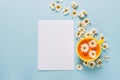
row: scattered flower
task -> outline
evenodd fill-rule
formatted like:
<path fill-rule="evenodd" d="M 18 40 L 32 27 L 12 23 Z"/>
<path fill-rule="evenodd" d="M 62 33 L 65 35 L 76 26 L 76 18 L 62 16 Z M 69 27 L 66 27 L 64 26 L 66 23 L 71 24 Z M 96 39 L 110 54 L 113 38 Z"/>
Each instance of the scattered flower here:
<path fill-rule="evenodd" d="M 82 70 L 83 68 L 83 66 L 81 65 L 77 65 L 76 68 L 78 70 Z"/>
<path fill-rule="evenodd" d="M 77 15 L 77 11 L 73 9 L 72 13 L 72 17 L 76 17 Z"/>
<path fill-rule="evenodd" d="M 81 51 L 85 53 L 88 52 L 89 48 L 89 46 L 85 43 L 81 45 Z"/>
<path fill-rule="evenodd" d="M 81 27 L 85 27 L 85 22 L 83 21 L 78 21 L 78 26 Z"/>
<path fill-rule="evenodd" d="M 93 28 L 92 30 L 91 28 L 91 34 L 93 34 L 93 35 L 97 34 L 97 29 Z"/>
<path fill-rule="evenodd" d="M 91 58 L 95 58 L 96 56 L 96 51 L 92 50 L 89 52 L 89 57 Z"/>
<path fill-rule="evenodd" d="M 78 17 L 82 19 L 83 17 L 84 19 L 85 15 L 80 13 L 78 13 Z"/>
<path fill-rule="evenodd" d="M 108 47 L 109 46 L 105 43 L 103 44 L 102 45 L 103 50 L 106 50 Z"/>
<path fill-rule="evenodd" d="M 65 7 L 63 10 L 63 14 L 65 15 L 69 14 L 69 8 Z"/>
<path fill-rule="evenodd" d="M 82 10 L 81 13 L 82 14 L 87 15 L 87 11 L 86 10 Z"/>
<path fill-rule="evenodd" d="M 89 68 L 93 69 L 95 66 L 96 64 L 93 60 L 91 63 L 90 61 L 88 65 L 89 67 Z"/>
<path fill-rule="evenodd" d="M 84 18 L 84 22 L 86 26 L 91 23 L 90 22 L 90 21 L 87 17 L 85 20 Z"/>
<path fill-rule="evenodd" d="M 100 35 L 99 34 L 100 40 L 105 41 L 105 39 L 102 33 Z"/>
<path fill-rule="evenodd" d="M 86 32 L 85 35 L 86 38 L 91 37 L 91 33 L 90 32 Z"/>
<path fill-rule="evenodd" d="M 73 1 L 71 5 L 73 9 L 77 9 L 78 5 L 77 2 Z"/>
<path fill-rule="evenodd" d="M 61 9 L 61 6 L 62 5 L 58 4 L 56 6 L 56 10 L 58 13 Z"/>
<path fill-rule="evenodd" d="M 88 62 L 86 61 L 82 63 L 84 64 L 83 65 L 86 67 L 88 66 Z"/>
<path fill-rule="evenodd" d="M 97 42 L 94 40 L 92 40 L 89 42 L 89 46 L 92 48 L 96 47 L 97 46 Z"/>
<path fill-rule="evenodd" d="M 83 34 L 84 36 L 84 32 L 80 31 L 79 31 L 77 32 L 76 33 L 76 37 L 78 38 L 82 37 Z"/>
<path fill-rule="evenodd" d="M 55 8 L 55 3 L 52 2 L 50 5 L 50 7 L 53 11 Z"/>
<path fill-rule="evenodd" d="M 83 27 L 78 27 L 78 31 L 85 32 L 85 28 Z"/>
<path fill-rule="evenodd" d="M 103 62 L 102 59 L 98 58 L 100 59 L 97 59 L 96 64 L 97 67 L 101 67 Z"/>
<path fill-rule="evenodd" d="M 82 11 L 78 13 L 78 17 L 82 19 L 86 17 L 85 16 L 87 15 L 87 12 L 84 10 L 82 10 Z"/>

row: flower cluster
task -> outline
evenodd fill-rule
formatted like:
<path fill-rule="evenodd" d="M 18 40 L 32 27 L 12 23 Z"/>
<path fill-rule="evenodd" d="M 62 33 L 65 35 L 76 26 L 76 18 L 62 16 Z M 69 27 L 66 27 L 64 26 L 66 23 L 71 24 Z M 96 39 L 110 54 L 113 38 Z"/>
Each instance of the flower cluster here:
<path fill-rule="evenodd" d="M 92 69 L 96 67 L 99 68 L 103 65 L 103 62 L 107 62 L 110 58 L 109 57 L 105 55 L 103 58 L 98 58 L 97 60 L 93 61 L 87 61 L 89 62 L 85 61 L 81 64 L 83 65 L 82 68 L 83 66 L 88 67 Z"/>
<path fill-rule="evenodd" d="M 97 54 L 98 53 L 94 50 L 92 50 L 93 47 L 93 49 L 97 47 L 97 45 L 101 44 L 100 45 L 100 48 L 103 48 L 101 50 L 105 51 L 106 50 L 109 48 L 107 44 L 103 34 L 98 35 L 97 30 L 98 29 L 92 28 L 91 30 L 85 32 L 85 34 L 84 32 L 82 36 L 78 36 L 80 37 L 80 40 L 77 41 L 80 41 L 81 39 L 88 38 L 95 38 L 96 40 L 91 40 L 87 43 L 85 43 L 81 44 L 80 49 L 81 52 L 85 54 L 88 54 L 90 58 L 94 59 L 95 58 L 96 58 Z M 103 54 L 103 56 L 100 56 L 96 59 L 95 60 L 91 61 L 82 61 L 82 63 L 80 64 L 83 70 L 83 66 L 88 67 L 91 69 L 95 68 L 96 67 L 100 68 L 103 64 L 103 62 L 108 62 L 108 61 L 110 58 L 106 55 Z M 81 28 L 78 28 L 79 32 L 82 31 Z M 99 39 L 96 38 L 95 35 L 100 37 L 99 38 Z M 75 69 L 82 70 L 77 68 L 80 68 L 78 67 Z M 99 41 L 99 43 L 96 41 L 97 40 Z"/>
<path fill-rule="evenodd" d="M 101 47 L 103 51 L 107 50 L 109 48 L 107 44 L 103 34 L 98 34 L 97 29 L 95 28 L 93 28 L 89 30 L 86 28 L 91 25 L 90 19 L 88 18 L 88 14 L 86 10 L 80 10 L 80 11 L 78 10 L 79 4 L 75 1 L 72 2 L 70 7 L 66 7 L 62 6 L 63 0 L 56 0 L 55 4 L 54 2 L 50 3 L 50 6 L 51 10 L 55 11 L 56 12 L 60 12 L 61 10 L 64 16 L 71 15 L 72 18 L 78 18 L 79 21 L 78 22 L 77 29 L 75 35 L 76 33 L 76 40 L 79 41 L 84 38 L 95 38 L 96 40 L 92 39 L 94 40 L 91 40 L 87 43 L 85 43 L 81 44 L 80 49 L 81 52 L 85 54 L 89 54 L 87 55 L 92 59 L 93 59 L 97 56 L 97 52 L 98 51 L 94 50 L 97 46 L 98 45 L 100 44 L 100 49 Z M 77 70 L 82 70 L 83 68 L 83 66 L 88 67 L 92 69 L 95 67 L 101 67 L 103 63 L 103 62 L 107 62 L 110 58 L 106 55 L 102 56 L 100 56 L 96 59 L 92 61 L 84 61 L 83 59 L 82 63 L 81 63 L 78 65 L 76 67 Z M 96 38 L 96 36 L 99 36 L 99 39 Z M 97 40 L 99 41 L 99 43 L 96 41 Z"/>

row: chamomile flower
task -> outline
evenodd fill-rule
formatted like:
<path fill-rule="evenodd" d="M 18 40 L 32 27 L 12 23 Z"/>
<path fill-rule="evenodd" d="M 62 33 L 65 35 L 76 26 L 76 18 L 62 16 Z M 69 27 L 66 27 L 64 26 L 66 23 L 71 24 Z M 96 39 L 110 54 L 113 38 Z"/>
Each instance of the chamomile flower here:
<path fill-rule="evenodd" d="M 82 70 L 83 68 L 83 66 L 81 65 L 77 65 L 76 68 L 78 70 Z"/>
<path fill-rule="evenodd" d="M 55 8 L 55 3 L 51 2 L 53 3 L 50 3 L 50 7 L 53 11 Z"/>
<path fill-rule="evenodd" d="M 91 37 L 91 33 L 90 32 L 86 32 L 85 35 L 86 38 Z"/>
<path fill-rule="evenodd" d="M 85 10 L 81 10 L 81 12 L 82 14 L 87 15 L 87 11 Z"/>
<path fill-rule="evenodd" d="M 79 38 L 83 36 L 84 34 L 85 33 L 81 31 L 77 31 L 76 33 L 76 37 Z"/>
<path fill-rule="evenodd" d="M 109 46 L 105 43 L 103 43 L 102 46 L 103 50 L 106 50 L 108 47 Z"/>
<path fill-rule="evenodd" d="M 61 5 L 59 4 L 58 3 L 55 7 L 57 12 L 59 12 L 61 9 Z"/>
<path fill-rule="evenodd" d="M 78 13 L 78 17 L 82 19 L 83 18 L 87 15 L 87 12 L 84 10 L 82 10 L 82 11 Z"/>
<path fill-rule="evenodd" d="M 83 27 L 78 27 L 78 31 L 85 32 L 85 28 Z"/>
<path fill-rule="evenodd" d="M 69 14 L 69 8 L 65 7 L 63 10 L 63 14 L 65 15 Z"/>
<path fill-rule="evenodd" d="M 72 12 L 72 17 L 76 17 L 77 16 L 77 12 L 74 8 Z"/>
<path fill-rule="evenodd" d="M 77 9 L 78 5 L 77 2 L 73 1 L 71 5 L 73 9 Z"/>
<path fill-rule="evenodd" d="M 86 67 L 88 66 L 88 62 L 86 61 L 82 63 L 84 64 L 83 65 Z"/>
<path fill-rule="evenodd" d="M 83 45 L 82 43 L 80 50 L 81 48 L 81 51 L 85 53 L 88 52 L 89 48 L 88 44 L 84 43 Z"/>
<path fill-rule="evenodd" d="M 78 21 L 78 26 L 81 27 L 85 27 L 85 25 L 84 21 Z"/>
<path fill-rule="evenodd" d="M 96 64 L 97 67 L 101 67 L 103 62 L 102 59 L 98 58 L 100 59 L 97 59 Z"/>
<path fill-rule="evenodd" d="M 87 17 L 86 19 L 84 19 L 85 26 L 86 26 L 91 23 L 90 22 L 90 21 Z"/>
<path fill-rule="evenodd" d="M 97 29 L 93 28 L 91 30 L 91 34 L 93 34 L 93 35 L 97 34 Z"/>
<path fill-rule="evenodd" d="M 63 0 L 56 0 L 57 3 L 59 3 L 63 2 Z"/>
<path fill-rule="evenodd" d="M 96 51 L 92 50 L 89 52 L 89 57 L 91 58 L 95 58 L 96 56 Z"/>
<path fill-rule="evenodd" d="M 97 46 L 97 42 L 94 40 L 92 40 L 89 42 L 89 46 L 92 48 L 96 47 Z"/>
<path fill-rule="evenodd" d="M 88 67 L 92 69 L 95 67 L 96 63 L 93 61 L 91 62 L 89 62 Z"/>
<path fill-rule="evenodd" d="M 77 14 L 80 19 L 81 17 L 81 19 L 85 17 L 85 16 L 86 15 L 79 13 Z"/>
<path fill-rule="evenodd" d="M 104 35 L 102 33 L 100 35 L 99 34 L 100 40 L 105 41 Z"/>

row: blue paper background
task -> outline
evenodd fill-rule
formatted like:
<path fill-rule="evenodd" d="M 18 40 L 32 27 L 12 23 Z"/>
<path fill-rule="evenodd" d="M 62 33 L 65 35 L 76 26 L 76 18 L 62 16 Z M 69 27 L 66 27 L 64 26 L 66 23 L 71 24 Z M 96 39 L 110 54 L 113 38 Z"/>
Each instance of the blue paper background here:
<path fill-rule="evenodd" d="M 115 79 L 120 80 L 119 72 L 120 70 L 120 56 L 119 49 L 120 51 L 119 44 L 120 39 L 119 35 L 120 23 L 119 21 L 120 17 L 120 1 L 118 0 L 75 0 L 80 3 L 79 4 L 79 9 L 77 10 L 85 9 L 88 11 L 88 15 L 93 25 L 89 27 L 96 27 L 99 31 L 100 32 L 104 33 L 110 47 L 109 53 L 111 60 L 107 63 L 109 64 L 104 64 L 102 69 L 97 69 L 93 70 L 85 69 L 82 71 L 72 70 L 74 71 L 38 71 L 37 68 L 37 61 L 38 55 L 37 50 L 37 43 L 38 39 L 37 36 L 37 32 L 38 20 L 40 19 L 59 20 L 69 20 L 72 18 L 69 16 L 63 16 L 62 12 L 58 13 L 54 13 L 56 12 L 50 10 L 49 7 L 49 2 L 53 1 L 51 0 L 0 0 L 0 80 L 111 80 Z M 64 0 L 63 6 L 70 6 L 71 1 L 73 0 Z M 75 64 L 77 64 L 78 60 L 77 56 L 75 56 Z M 76 25 L 76 19 L 74 19 L 75 21 L 75 27 Z"/>

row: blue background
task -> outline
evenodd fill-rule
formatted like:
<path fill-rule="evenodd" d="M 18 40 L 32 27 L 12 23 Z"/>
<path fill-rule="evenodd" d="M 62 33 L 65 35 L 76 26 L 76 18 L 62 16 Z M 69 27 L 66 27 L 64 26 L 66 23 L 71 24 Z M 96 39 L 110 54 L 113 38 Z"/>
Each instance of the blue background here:
<path fill-rule="evenodd" d="M 75 0 L 80 3 L 79 4 L 79 9 L 77 10 L 86 9 L 87 11 L 90 19 L 93 25 L 89 27 L 95 27 L 99 30 L 97 31 L 104 33 L 110 47 L 109 54 L 111 59 L 108 63 L 103 65 L 103 68 L 99 69 L 89 70 L 91 69 L 85 69 L 81 71 L 74 70 L 72 71 L 38 71 L 37 68 L 38 51 L 37 46 L 37 40 L 38 42 L 37 34 L 38 19 L 61 20 L 71 20 L 71 16 L 63 16 L 62 12 L 58 13 L 54 13 L 56 12 L 50 10 L 49 7 L 49 2 L 53 1 L 51 0 L 0 0 L 0 80 L 111 80 L 115 79 L 120 80 L 119 72 L 120 70 L 120 57 L 119 59 L 120 54 L 119 52 L 120 48 L 119 43 L 120 39 L 119 34 L 120 24 L 119 20 L 120 18 L 119 13 L 120 15 L 120 1 L 118 0 Z M 63 6 L 70 6 L 72 0 L 64 0 Z M 77 64 L 78 60 L 77 56 L 75 56 L 75 64 Z M 77 20 L 75 18 L 75 25 L 76 27 L 76 22 Z"/>

